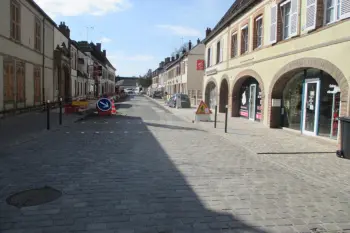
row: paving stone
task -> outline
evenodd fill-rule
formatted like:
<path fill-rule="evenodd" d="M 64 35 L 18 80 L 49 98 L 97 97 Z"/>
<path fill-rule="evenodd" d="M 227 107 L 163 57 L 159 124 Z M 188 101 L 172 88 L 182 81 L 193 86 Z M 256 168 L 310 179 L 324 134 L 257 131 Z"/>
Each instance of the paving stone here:
<path fill-rule="evenodd" d="M 101 233 L 118 232 L 152 233 L 161 231 L 182 232 L 256 232 L 260 229 L 266 232 L 297 232 L 301 230 L 310 231 L 311 227 L 349 229 L 348 222 L 350 214 L 350 196 L 344 181 L 350 173 L 350 163 L 321 155 L 314 157 L 307 155 L 260 155 L 251 152 L 266 139 L 265 148 L 276 150 L 280 145 L 269 140 L 272 134 L 276 140 L 280 134 L 257 126 L 253 129 L 244 123 L 238 126 L 237 134 L 243 132 L 249 134 L 255 130 L 259 138 L 265 138 L 256 143 L 250 143 L 251 139 L 241 135 L 234 140 L 229 139 L 225 136 L 198 128 L 198 124 L 186 123 L 177 117 L 166 112 L 159 113 L 151 108 L 157 106 L 138 96 L 129 103 L 139 105 L 126 110 L 128 116 L 105 119 L 87 119 L 84 124 L 77 124 L 70 127 L 70 135 L 66 134 L 67 129 L 51 132 L 45 137 L 2 151 L 6 156 L 0 156 L 0 188 L 10 186 L 2 191 L 0 199 L 0 223 L 6 223 L 6 230 L 16 230 L 10 224 L 14 222 L 20 226 L 16 229 L 23 230 L 22 226 L 30 226 L 34 231 L 36 227 L 44 233 L 65 232 L 97 232 Z M 26 189 L 30 186 L 38 187 L 48 185 L 63 191 L 63 196 L 54 202 L 42 206 L 19 210 L 7 206 L 4 199 L 11 193 Z M 305 145 L 300 141 L 281 133 L 285 148 L 306 149 Z M 316 143 L 309 143 L 310 150 L 316 148 Z M 141 120 L 144 124 L 132 124 Z M 147 132 L 147 136 L 136 132 Z M 325 149 L 326 145 L 320 145 L 320 149 Z"/>

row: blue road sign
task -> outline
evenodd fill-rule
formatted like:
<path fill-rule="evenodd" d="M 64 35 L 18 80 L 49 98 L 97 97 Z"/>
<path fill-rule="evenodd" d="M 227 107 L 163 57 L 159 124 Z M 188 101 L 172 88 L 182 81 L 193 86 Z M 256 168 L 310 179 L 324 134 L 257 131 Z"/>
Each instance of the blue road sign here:
<path fill-rule="evenodd" d="M 111 101 L 107 98 L 102 98 L 98 100 L 97 104 L 97 108 L 102 111 L 107 111 L 111 110 L 112 106 L 112 105 Z"/>

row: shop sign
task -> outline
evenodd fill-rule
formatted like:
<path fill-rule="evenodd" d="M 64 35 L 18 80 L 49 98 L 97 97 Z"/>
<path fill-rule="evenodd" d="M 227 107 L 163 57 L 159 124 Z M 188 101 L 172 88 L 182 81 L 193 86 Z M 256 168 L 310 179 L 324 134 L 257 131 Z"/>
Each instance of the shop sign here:
<path fill-rule="evenodd" d="M 204 70 L 204 65 L 205 61 L 203 60 L 197 60 L 197 70 Z"/>

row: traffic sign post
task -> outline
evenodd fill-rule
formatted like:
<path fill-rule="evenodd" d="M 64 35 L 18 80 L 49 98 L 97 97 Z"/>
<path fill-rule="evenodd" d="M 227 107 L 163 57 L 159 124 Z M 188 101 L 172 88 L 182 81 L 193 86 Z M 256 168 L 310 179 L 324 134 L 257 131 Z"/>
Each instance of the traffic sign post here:
<path fill-rule="evenodd" d="M 112 105 L 111 101 L 107 98 L 102 98 L 100 99 L 99 99 L 96 105 L 98 112 L 100 116 L 112 115 Z"/>

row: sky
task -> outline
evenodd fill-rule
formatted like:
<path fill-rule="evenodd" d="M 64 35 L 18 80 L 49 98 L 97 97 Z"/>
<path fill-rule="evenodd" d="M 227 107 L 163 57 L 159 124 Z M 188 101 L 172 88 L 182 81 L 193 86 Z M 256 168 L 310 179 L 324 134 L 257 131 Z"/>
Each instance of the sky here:
<path fill-rule="evenodd" d="M 205 35 L 205 31 L 207 27 L 213 28 L 233 3 L 233 0 L 73 0 L 34 0 L 58 25 L 62 20 L 68 25 L 71 31 L 71 39 L 78 41 L 82 40 L 97 43 L 102 43 L 102 48 L 107 50 L 107 57 L 117 70 L 116 74 L 122 76 L 137 76 L 146 74 L 149 69 L 157 69 L 161 61 L 170 56 L 179 47 L 190 40 L 196 45 L 197 38 L 204 39 Z"/>

